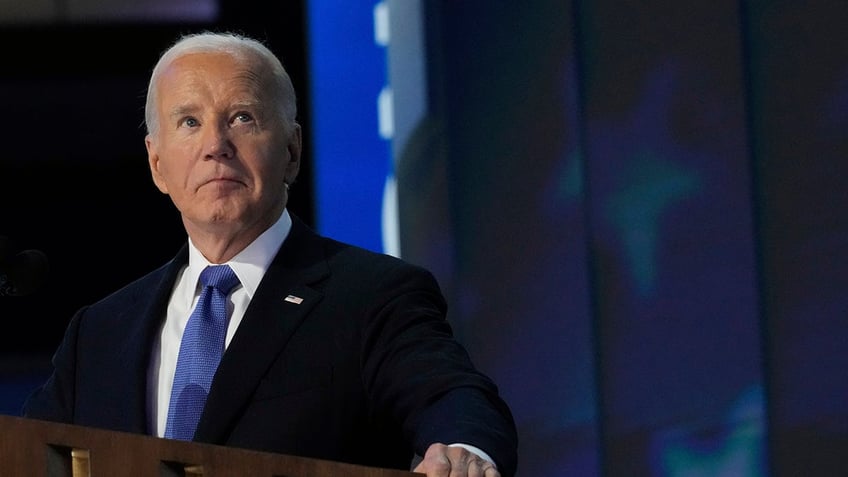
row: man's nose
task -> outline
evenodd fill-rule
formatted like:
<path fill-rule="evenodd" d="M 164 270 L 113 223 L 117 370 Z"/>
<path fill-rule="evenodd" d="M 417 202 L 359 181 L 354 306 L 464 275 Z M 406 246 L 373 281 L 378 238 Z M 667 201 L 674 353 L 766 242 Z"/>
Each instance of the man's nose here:
<path fill-rule="evenodd" d="M 206 153 L 206 157 L 211 159 L 218 158 L 228 159 L 234 156 L 234 147 L 229 137 L 228 132 L 226 127 L 211 127 L 206 130 L 206 135 L 204 139 Z"/>

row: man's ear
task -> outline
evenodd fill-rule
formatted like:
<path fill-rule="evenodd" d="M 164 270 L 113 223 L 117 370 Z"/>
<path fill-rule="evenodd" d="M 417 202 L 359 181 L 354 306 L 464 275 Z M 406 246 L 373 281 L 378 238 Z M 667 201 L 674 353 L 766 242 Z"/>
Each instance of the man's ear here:
<path fill-rule="evenodd" d="M 287 184 L 293 184 L 299 172 L 301 162 L 302 146 L 302 133 L 301 126 L 295 122 L 293 131 L 291 133 L 287 147 L 289 155 L 288 163 L 286 167 L 285 179 Z"/>
<path fill-rule="evenodd" d="M 148 162 L 152 178 L 155 185 L 162 193 L 167 194 L 168 192 L 166 183 L 159 169 L 159 153 L 158 155 L 156 144 L 153 138 L 148 134 L 145 138 L 145 145 L 148 157 Z"/>

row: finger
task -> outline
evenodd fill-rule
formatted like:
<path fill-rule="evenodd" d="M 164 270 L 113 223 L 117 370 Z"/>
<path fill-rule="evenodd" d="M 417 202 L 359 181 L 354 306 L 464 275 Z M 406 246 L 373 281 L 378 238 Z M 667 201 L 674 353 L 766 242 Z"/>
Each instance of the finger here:
<path fill-rule="evenodd" d="M 501 475 L 494 465 L 490 462 L 482 460 L 481 471 L 482 469 L 481 477 L 500 477 Z"/>
<path fill-rule="evenodd" d="M 451 463 L 446 454 L 448 447 L 443 444 L 435 443 L 428 448 L 420 463 L 413 469 L 413 472 L 425 473 L 429 477 L 449 477 L 451 470 Z"/>
<path fill-rule="evenodd" d="M 450 477 L 501 477 L 493 463 L 486 460 L 462 447 L 450 447 L 444 450 L 450 463 Z"/>
<path fill-rule="evenodd" d="M 501 477 L 494 464 L 461 447 L 449 447 L 439 443 L 429 446 L 421 462 L 414 468 L 412 472 L 424 473 L 429 477 Z"/>
<path fill-rule="evenodd" d="M 449 474 L 452 476 L 485 477 L 500 477 L 500 474 L 492 463 L 480 458 L 476 456 L 474 456 L 463 463 L 458 463 L 459 465 L 454 466 L 452 470 L 456 473 Z"/>

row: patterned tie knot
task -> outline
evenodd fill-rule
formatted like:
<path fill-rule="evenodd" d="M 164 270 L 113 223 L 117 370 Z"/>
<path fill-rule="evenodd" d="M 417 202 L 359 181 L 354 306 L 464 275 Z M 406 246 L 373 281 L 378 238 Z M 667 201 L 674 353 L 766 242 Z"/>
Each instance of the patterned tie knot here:
<path fill-rule="evenodd" d="M 203 270 L 200 275 L 200 282 L 206 287 L 210 286 L 216 288 L 226 295 L 238 284 L 240 283 L 238 278 L 233 271 L 228 265 L 210 265 Z"/>

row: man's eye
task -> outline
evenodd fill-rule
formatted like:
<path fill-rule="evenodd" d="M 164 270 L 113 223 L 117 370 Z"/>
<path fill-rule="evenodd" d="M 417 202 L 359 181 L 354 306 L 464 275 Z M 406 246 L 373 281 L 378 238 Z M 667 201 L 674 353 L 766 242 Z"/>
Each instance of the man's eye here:
<path fill-rule="evenodd" d="M 252 121 L 253 118 L 251 114 L 245 113 L 240 113 L 235 116 L 236 123 L 237 122 L 244 123 Z"/>
<path fill-rule="evenodd" d="M 199 125 L 199 123 L 195 118 L 189 117 L 185 118 L 183 122 L 185 126 L 193 128 Z"/>

